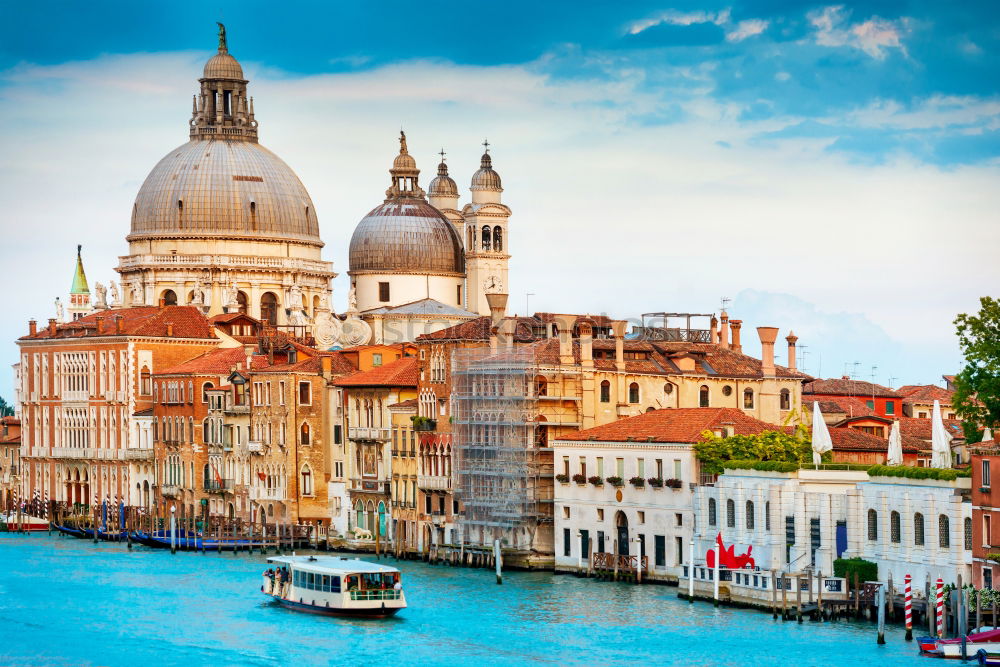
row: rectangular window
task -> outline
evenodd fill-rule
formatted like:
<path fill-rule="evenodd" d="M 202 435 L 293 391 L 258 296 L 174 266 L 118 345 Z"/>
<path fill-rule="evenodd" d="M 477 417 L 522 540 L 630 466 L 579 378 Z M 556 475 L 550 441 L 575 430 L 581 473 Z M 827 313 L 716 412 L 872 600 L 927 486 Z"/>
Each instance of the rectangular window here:
<path fill-rule="evenodd" d="M 874 410 L 875 406 L 873 400 L 866 400 L 865 402 L 867 407 L 870 409 Z"/>
<path fill-rule="evenodd" d="M 604 457 L 597 457 L 597 476 L 603 479 L 604 475 Z"/>
<path fill-rule="evenodd" d="M 585 479 L 587 476 L 586 457 L 583 456 L 579 457 L 580 469 L 580 473 Z"/>
<path fill-rule="evenodd" d="M 655 459 L 656 471 L 656 478 L 661 479 L 663 478 L 663 459 Z"/>
<path fill-rule="evenodd" d="M 679 527 L 683 526 L 683 514 L 681 513 L 675 513 L 675 524 L 678 528 Z"/>
<path fill-rule="evenodd" d="M 589 559 L 590 555 L 590 543 L 589 530 L 580 530 L 581 542 L 581 553 L 583 558 Z"/>
<path fill-rule="evenodd" d="M 432 514 L 432 500 L 430 495 L 425 495 L 425 513 L 428 515 Z"/>
<path fill-rule="evenodd" d="M 885 411 L 887 415 L 893 415 L 894 413 L 894 401 L 886 401 L 886 406 Z"/>
<path fill-rule="evenodd" d="M 382 353 L 373 353 L 372 358 L 372 363 L 373 367 L 381 366 L 383 363 Z"/>
<path fill-rule="evenodd" d="M 666 563 L 665 544 L 665 536 L 661 535 L 656 535 L 654 538 L 654 547 L 655 567 L 665 567 Z"/>
<path fill-rule="evenodd" d="M 279 405 L 285 405 L 285 397 L 286 383 L 283 381 L 279 381 L 279 393 L 278 397 Z"/>
<path fill-rule="evenodd" d="M 605 535 L 603 531 L 597 531 L 597 553 L 605 553 Z"/>
<path fill-rule="evenodd" d="M 342 427 L 339 423 L 334 426 L 334 444 L 342 444 Z"/>
<path fill-rule="evenodd" d="M 982 546 L 987 547 L 992 546 L 991 523 L 991 515 L 987 514 L 983 514 L 983 529 Z"/>
<path fill-rule="evenodd" d="M 462 287 L 463 286 L 460 285 L 456 286 L 457 292 L 457 296 L 456 301 L 459 306 L 463 305 L 462 304 Z"/>
<path fill-rule="evenodd" d="M 675 458 L 673 462 L 674 472 L 674 478 L 680 480 L 682 479 L 682 469 L 681 460 Z"/>
<path fill-rule="evenodd" d="M 564 556 L 571 556 L 571 528 L 564 528 L 563 532 L 564 542 Z"/>
<path fill-rule="evenodd" d="M 644 463 L 645 463 L 643 458 L 639 458 L 637 461 L 637 476 L 645 478 L 645 467 Z"/>
<path fill-rule="evenodd" d="M 624 458 L 616 458 L 616 476 L 624 478 Z"/>
<path fill-rule="evenodd" d="M 982 462 L 982 475 L 981 486 L 986 487 L 990 487 L 990 463 L 989 459 L 984 459 Z"/>
<path fill-rule="evenodd" d="M 603 521 L 604 519 L 604 509 L 602 508 L 597 508 L 597 520 L 599 521 Z"/>
<path fill-rule="evenodd" d="M 640 524 L 644 524 L 645 522 L 645 512 L 641 510 L 637 512 L 638 522 Z"/>
<path fill-rule="evenodd" d="M 679 565 L 684 562 L 683 549 L 683 538 L 678 536 L 679 537 L 675 537 L 675 564 Z"/>
<path fill-rule="evenodd" d="M 563 456 L 563 474 L 568 478 L 570 474 L 570 462 L 568 456 Z"/>
<path fill-rule="evenodd" d="M 299 405 L 311 405 L 311 382 L 299 382 Z"/>
<path fill-rule="evenodd" d="M 992 589 L 992 568 L 983 568 L 983 587 L 987 589 Z"/>
<path fill-rule="evenodd" d="M 382 302 L 386 302 L 390 301 L 390 288 L 388 282 L 379 282 L 379 300 Z"/>

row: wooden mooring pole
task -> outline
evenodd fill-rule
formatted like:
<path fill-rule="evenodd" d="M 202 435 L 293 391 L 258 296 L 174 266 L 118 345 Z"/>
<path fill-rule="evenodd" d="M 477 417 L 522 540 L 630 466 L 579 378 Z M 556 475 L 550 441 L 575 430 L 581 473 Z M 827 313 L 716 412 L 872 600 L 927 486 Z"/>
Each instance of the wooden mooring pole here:
<path fill-rule="evenodd" d="M 494 539 L 494 556 L 496 580 L 498 585 L 502 585 L 502 556 L 500 544 L 500 539 Z"/>

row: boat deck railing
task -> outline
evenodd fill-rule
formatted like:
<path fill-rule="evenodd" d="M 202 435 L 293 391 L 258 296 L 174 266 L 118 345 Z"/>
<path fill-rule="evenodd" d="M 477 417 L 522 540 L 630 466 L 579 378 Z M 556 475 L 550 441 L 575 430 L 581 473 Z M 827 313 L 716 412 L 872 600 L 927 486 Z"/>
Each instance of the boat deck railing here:
<path fill-rule="evenodd" d="M 369 590 L 358 590 L 350 591 L 352 601 L 368 601 L 397 600 L 401 598 L 402 591 L 393 589 L 371 589 Z"/>

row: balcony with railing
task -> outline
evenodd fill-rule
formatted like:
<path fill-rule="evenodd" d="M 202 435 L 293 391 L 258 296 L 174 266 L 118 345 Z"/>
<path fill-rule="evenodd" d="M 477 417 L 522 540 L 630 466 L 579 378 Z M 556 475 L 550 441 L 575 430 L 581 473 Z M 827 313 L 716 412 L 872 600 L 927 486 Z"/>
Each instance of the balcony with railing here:
<path fill-rule="evenodd" d="M 128 448 L 124 450 L 124 458 L 128 461 L 151 461 L 154 457 L 154 448 Z"/>
<path fill-rule="evenodd" d="M 160 486 L 160 496 L 167 498 L 176 498 L 180 496 L 182 492 L 180 485 L 170 484 L 165 484 Z"/>
<path fill-rule="evenodd" d="M 386 495 L 390 494 L 390 480 L 367 478 L 359 478 L 355 477 L 350 480 L 350 490 L 355 491 L 363 491 L 377 493 L 381 493 Z"/>
<path fill-rule="evenodd" d="M 232 493 L 234 488 L 234 480 L 230 479 L 212 479 L 208 480 L 205 480 L 203 488 L 207 493 L 220 493 L 218 494 Z"/>
<path fill-rule="evenodd" d="M 438 475 L 418 475 L 418 488 L 429 490 L 452 490 L 452 479 L 450 476 Z"/>
<path fill-rule="evenodd" d="M 249 404 L 236 405 L 234 404 L 227 404 L 223 409 L 223 413 L 231 415 L 249 415 L 251 409 Z"/>
<path fill-rule="evenodd" d="M 388 441 L 390 437 L 390 429 L 386 428 L 368 427 L 349 427 L 348 432 L 349 439 L 354 440 L 383 441 Z"/>
<path fill-rule="evenodd" d="M 249 489 L 249 499 L 255 501 L 286 501 L 286 489 L 283 487 L 271 487 L 251 486 Z"/>
<path fill-rule="evenodd" d="M 247 451 L 251 454 L 256 454 L 260 455 L 264 453 L 265 445 L 262 441 L 249 441 L 247 444 Z"/>

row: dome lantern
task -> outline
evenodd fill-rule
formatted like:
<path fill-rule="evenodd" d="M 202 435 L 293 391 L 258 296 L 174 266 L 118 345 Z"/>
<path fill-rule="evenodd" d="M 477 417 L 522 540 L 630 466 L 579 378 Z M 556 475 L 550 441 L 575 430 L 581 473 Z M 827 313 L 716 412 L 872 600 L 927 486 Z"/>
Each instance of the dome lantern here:
<path fill-rule="evenodd" d="M 470 189 L 472 193 L 473 203 L 500 202 L 500 194 L 503 190 L 499 174 L 493 169 L 491 156 L 489 152 L 489 141 L 484 141 L 485 152 L 482 156 L 480 169 L 475 172 L 471 180 Z"/>
<path fill-rule="evenodd" d="M 219 22 L 219 37 L 218 52 L 206 62 L 200 82 L 200 93 L 195 96 L 190 127 L 190 138 L 219 138 L 230 140 L 257 141 L 257 122 L 254 116 L 253 99 L 247 96 L 247 82 L 239 62 L 229 54 L 225 26 Z"/>
<path fill-rule="evenodd" d="M 401 129 L 399 138 L 400 148 L 399 153 L 394 160 L 390 170 L 391 180 L 390 188 L 386 192 L 386 201 L 404 198 L 416 198 L 423 199 L 425 194 L 418 184 L 418 179 L 420 171 L 417 167 L 415 160 L 408 152 L 405 133 Z"/>

